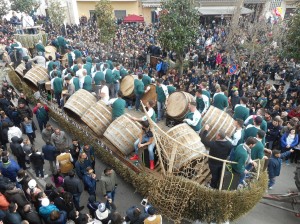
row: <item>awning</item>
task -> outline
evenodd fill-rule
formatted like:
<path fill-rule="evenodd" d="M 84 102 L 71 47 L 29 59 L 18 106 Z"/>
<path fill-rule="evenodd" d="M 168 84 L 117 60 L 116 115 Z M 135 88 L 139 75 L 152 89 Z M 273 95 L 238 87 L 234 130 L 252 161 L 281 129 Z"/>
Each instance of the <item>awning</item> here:
<path fill-rule="evenodd" d="M 129 15 L 125 17 L 124 17 L 123 21 L 124 23 L 135 22 L 144 22 L 144 17 L 135 15 Z"/>
<path fill-rule="evenodd" d="M 233 15 L 236 11 L 235 6 L 218 6 L 214 7 L 199 7 L 195 8 L 200 12 L 201 15 Z M 241 13 L 242 14 L 249 14 L 254 12 L 253 10 L 243 7 L 242 6 Z"/>

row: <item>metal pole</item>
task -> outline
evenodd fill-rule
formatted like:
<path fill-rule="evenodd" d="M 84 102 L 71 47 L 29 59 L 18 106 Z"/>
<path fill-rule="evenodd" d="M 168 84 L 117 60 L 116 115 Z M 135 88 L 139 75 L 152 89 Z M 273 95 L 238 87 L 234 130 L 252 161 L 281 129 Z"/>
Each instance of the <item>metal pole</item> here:
<path fill-rule="evenodd" d="M 221 177 L 219 186 L 219 190 L 223 189 L 222 188 L 223 183 L 224 179 L 225 170 L 226 166 L 226 162 L 224 161 L 223 163 Z"/>

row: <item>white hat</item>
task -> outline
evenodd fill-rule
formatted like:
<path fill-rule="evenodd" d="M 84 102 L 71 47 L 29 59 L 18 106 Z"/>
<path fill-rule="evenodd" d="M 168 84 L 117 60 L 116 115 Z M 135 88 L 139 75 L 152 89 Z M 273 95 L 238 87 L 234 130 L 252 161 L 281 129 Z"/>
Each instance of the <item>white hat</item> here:
<path fill-rule="evenodd" d="M 97 219 L 102 220 L 103 220 L 107 218 L 110 212 L 110 210 L 108 209 L 106 209 L 106 205 L 104 203 L 100 203 L 102 204 L 99 204 L 98 209 L 96 211 L 96 215 Z"/>
<path fill-rule="evenodd" d="M 31 189 L 35 188 L 37 184 L 35 180 L 33 179 L 32 179 L 28 182 L 28 186 L 30 190 Z"/>
<path fill-rule="evenodd" d="M 47 198 L 43 198 L 41 202 L 41 205 L 45 207 L 49 205 L 50 204 L 50 200 L 46 197 Z"/>

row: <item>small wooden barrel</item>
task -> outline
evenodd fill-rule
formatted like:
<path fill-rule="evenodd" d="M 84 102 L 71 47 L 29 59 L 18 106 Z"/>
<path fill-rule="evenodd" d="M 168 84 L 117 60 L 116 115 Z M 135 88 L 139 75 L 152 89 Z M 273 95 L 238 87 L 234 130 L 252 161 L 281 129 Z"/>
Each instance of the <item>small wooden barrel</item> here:
<path fill-rule="evenodd" d="M 194 101 L 194 97 L 190 94 L 182 91 L 180 92 L 175 92 L 170 95 L 168 99 L 167 106 L 167 115 L 176 120 L 183 120 L 186 114 L 188 113 L 189 109 L 188 107 L 190 102 Z"/>
<path fill-rule="evenodd" d="M 155 69 L 156 69 L 156 66 L 160 58 L 159 57 L 151 56 L 150 57 L 150 66 Z"/>
<path fill-rule="evenodd" d="M 146 93 L 145 93 L 141 99 L 144 105 L 146 105 L 146 104 L 149 100 L 153 100 L 155 103 L 157 99 L 156 86 L 155 84 L 150 84 L 150 90 Z"/>
<path fill-rule="evenodd" d="M 230 137 L 232 136 L 236 129 L 234 125 L 234 119 L 224 111 L 221 110 L 213 106 L 210 106 L 209 110 L 208 110 L 203 118 L 202 124 L 203 126 L 207 124 L 211 127 L 210 128 L 207 136 L 210 141 L 215 139 L 216 135 L 220 130 L 225 132 L 226 135 Z"/>
<path fill-rule="evenodd" d="M 130 154 L 134 149 L 134 142 L 137 140 L 139 135 L 141 131 L 141 127 L 140 123 L 137 122 L 130 119 L 129 115 L 125 114 L 124 114 L 113 121 L 106 130 L 104 134 L 104 135 L 121 153 L 126 156 Z"/>
<path fill-rule="evenodd" d="M 24 77 L 24 81 L 30 86 L 32 86 L 33 83 L 33 87 L 37 88 L 38 86 L 38 82 L 41 81 L 45 81 L 45 82 L 49 81 L 49 77 L 47 71 L 47 69 L 41 66 L 37 65 L 36 65 L 26 73 Z"/>
<path fill-rule="evenodd" d="M 52 90 L 51 89 L 51 81 L 49 81 L 45 83 L 45 89 L 48 91 Z"/>
<path fill-rule="evenodd" d="M 100 100 L 95 104 L 91 106 L 81 118 L 83 122 L 89 126 L 98 136 L 102 136 L 109 125 L 111 124 L 112 120 L 112 113 L 111 115 L 112 110 L 111 107 L 107 106 L 104 102 Z"/>
<path fill-rule="evenodd" d="M 120 89 L 123 94 L 124 97 L 128 98 L 132 98 L 134 95 L 134 80 L 138 78 L 137 77 L 136 75 L 126 75 L 122 80 L 120 85 Z"/>
<path fill-rule="evenodd" d="M 49 59 L 49 56 L 51 56 L 53 60 L 56 60 L 56 54 L 57 50 L 56 47 L 52 46 L 46 46 L 45 49 L 45 58 Z"/>
<path fill-rule="evenodd" d="M 97 101 L 94 95 L 93 95 L 89 92 L 83 89 L 79 89 L 81 90 L 76 91 L 68 100 L 64 106 L 67 110 L 66 111 L 70 116 L 74 115 L 74 114 L 80 117 L 82 117 L 89 108 L 97 102 Z"/>
<path fill-rule="evenodd" d="M 174 158 L 173 163 L 173 170 L 176 171 L 180 170 L 182 168 L 187 166 L 191 166 L 193 162 L 197 159 L 202 159 L 203 155 L 200 153 L 204 153 L 206 152 L 206 148 L 205 147 L 201 141 L 201 139 L 197 133 L 188 125 L 186 123 L 182 123 L 182 124 L 177 125 L 166 132 L 173 139 L 181 143 L 187 147 L 182 147 L 179 145 L 169 148 L 165 148 L 169 151 L 166 152 L 168 157 L 170 158 Z M 172 153 L 175 153 L 175 157 L 172 157 Z M 176 152 L 172 152 L 175 148 Z M 169 161 L 169 165 L 170 165 L 172 161 Z M 187 149 L 191 149 L 188 152 Z"/>
<path fill-rule="evenodd" d="M 22 77 L 24 76 L 23 70 L 24 72 L 25 68 L 25 64 L 23 61 L 20 65 L 19 64 L 15 70 L 16 73 Z"/>

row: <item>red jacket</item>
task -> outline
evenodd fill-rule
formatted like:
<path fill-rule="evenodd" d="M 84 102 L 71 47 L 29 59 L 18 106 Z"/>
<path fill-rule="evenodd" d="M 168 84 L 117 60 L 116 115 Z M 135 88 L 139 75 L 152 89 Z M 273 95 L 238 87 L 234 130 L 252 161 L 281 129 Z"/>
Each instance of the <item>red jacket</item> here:
<path fill-rule="evenodd" d="M 295 110 L 291 110 L 288 114 L 288 117 L 292 118 L 295 117 L 300 118 L 300 111 L 296 112 L 298 111 L 294 109 Z"/>
<path fill-rule="evenodd" d="M 9 203 L 4 195 L 0 193 L 0 210 L 8 210 L 9 204 Z"/>
<path fill-rule="evenodd" d="M 38 109 L 38 106 L 35 106 L 33 109 L 33 113 L 36 114 Z M 44 108 L 48 113 L 49 109 L 47 106 L 48 105 L 44 105 Z"/>

